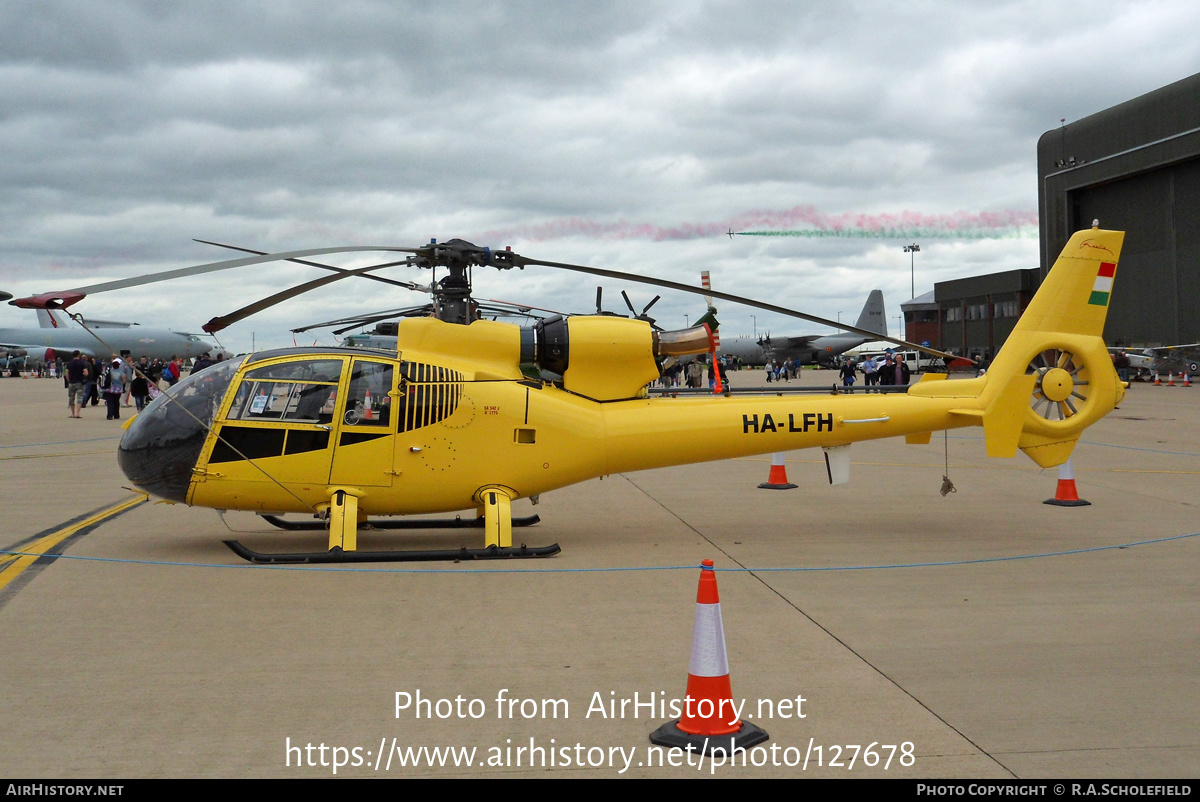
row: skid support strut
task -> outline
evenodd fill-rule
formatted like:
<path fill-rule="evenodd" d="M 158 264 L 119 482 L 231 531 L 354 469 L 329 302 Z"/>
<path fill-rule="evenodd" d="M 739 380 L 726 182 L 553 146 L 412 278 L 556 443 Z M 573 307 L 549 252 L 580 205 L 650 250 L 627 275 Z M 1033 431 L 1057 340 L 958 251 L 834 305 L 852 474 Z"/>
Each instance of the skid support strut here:
<path fill-rule="evenodd" d="M 345 552 L 354 552 L 357 548 L 358 498 L 343 490 L 337 490 L 331 498 L 329 510 L 329 551 L 338 548 Z"/>
<path fill-rule="evenodd" d="M 493 547 L 508 548 L 512 546 L 512 527 L 511 504 L 513 497 L 507 489 L 499 487 L 488 487 L 481 490 L 478 495 L 485 521 L 485 547 Z"/>

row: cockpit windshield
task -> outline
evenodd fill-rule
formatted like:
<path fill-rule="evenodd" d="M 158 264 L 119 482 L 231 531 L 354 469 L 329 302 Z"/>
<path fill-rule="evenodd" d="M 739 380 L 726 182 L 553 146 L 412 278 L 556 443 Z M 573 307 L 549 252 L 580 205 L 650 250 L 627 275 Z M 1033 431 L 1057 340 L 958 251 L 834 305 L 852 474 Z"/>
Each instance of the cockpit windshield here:
<path fill-rule="evenodd" d="M 245 359 L 236 359 L 223 362 L 192 374 L 162 394 L 137 415 L 122 439 L 118 452 L 118 460 L 127 477 L 137 486 L 157 496 L 184 503 L 194 467 L 202 449 L 208 432 L 233 378 Z"/>

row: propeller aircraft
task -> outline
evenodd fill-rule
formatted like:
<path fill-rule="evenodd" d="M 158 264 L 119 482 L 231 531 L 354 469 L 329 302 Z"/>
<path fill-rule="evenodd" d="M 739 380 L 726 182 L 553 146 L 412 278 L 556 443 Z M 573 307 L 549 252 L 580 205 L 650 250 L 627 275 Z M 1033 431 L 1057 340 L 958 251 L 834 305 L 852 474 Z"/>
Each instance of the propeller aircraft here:
<path fill-rule="evenodd" d="M 836 358 L 845 352 L 874 340 L 875 336 L 847 333 L 820 335 L 777 335 L 773 338 L 769 333 L 758 338 L 744 337 L 723 340 L 722 351 L 726 354 L 740 359 L 746 365 L 762 365 L 769 359 L 798 359 L 803 364 L 817 364 L 833 366 Z M 887 334 L 883 294 L 877 289 L 871 291 L 856 323 L 857 327 L 883 335 Z"/>
<path fill-rule="evenodd" d="M 265 514 L 310 513 L 326 521 L 287 528 L 328 528 L 328 551 L 264 555 L 230 543 L 246 559 L 270 562 L 324 562 L 545 556 L 559 547 L 513 547 L 513 528 L 536 520 L 512 518 L 512 502 L 608 474 L 813 447 L 825 449 L 832 477 L 849 474 L 849 448 L 855 442 L 903 435 L 908 443 L 928 443 L 934 431 L 982 425 L 989 457 L 1014 457 L 1019 449 L 1044 468 L 1065 463 L 1082 431 L 1112 410 L 1125 395 L 1101 337 L 1124 234 L 1096 226 L 1074 234 L 984 377 L 956 380 L 932 373 L 902 392 L 885 395 L 649 395 L 645 386 L 659 377 L 662 360 L 713 350 L 713 322 L 680 331 L 656 331 L 647 320 L 609 315 L 551 316 L 526 326 L 475 318 L 469 283 L 470 267 L 546 265 L 722 298 L 832 325 L 830 321 L 707 289 L 583 266 L 541 261 L 456 240 L 415 249 L 368 247 L 326 249 L 251 257 L 189 269 L 200 273 L 263 261 L 351 251 L 409 251 L 408 264 L 449 269 L 434 292 L 434 316 L 399 320 L 395 350 L 314 347 L 264 351 L 209 367 L 176 384 L 131 421 L 118 449 L 120 467 L 134 484 L 152 495 L 188 505 Z M 381 522 L 371 517 L 436 513 L 476 508 L 486 547 L 448 551 L 358 552 L 358 526 L 409 528 L 412 522 Z"/>

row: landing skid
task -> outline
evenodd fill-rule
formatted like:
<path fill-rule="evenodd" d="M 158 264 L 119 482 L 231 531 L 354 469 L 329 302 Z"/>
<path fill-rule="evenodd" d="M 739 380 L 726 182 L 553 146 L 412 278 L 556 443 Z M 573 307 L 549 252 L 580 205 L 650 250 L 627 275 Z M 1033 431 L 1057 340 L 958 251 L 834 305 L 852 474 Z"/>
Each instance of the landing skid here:
<path fill-rule="evenodd" d="M 363 526 L 379 530 L 414 529 L 440 529 L 485 528 L 485 519 L 481 517 L 466 520 L 458 517 L 451 519 L 400 520 L 372 519 L 366 521 Z M 273 515 L 259 515 L 262 519 L 279 528 L 290 531 L 313 530 L 324 530 L 329 525 L 323 521 L 289 521 Z M 540 517 L 536 514 L 531 516 L 512 518 L 512 527 L 523 527 L 540 523 Z"/>
<path fill-rule="evenodd" d="M 329 504 L 325 507 L 326 520 L 305 522 L 286 521 L 274 515 L 261 515 L 268 523 L 285 530 L 328 530 L 328 550 L 323 552 L 263 553 L 252 551 L 236 541 L 223 541 L 238 556 L 255 563 L 308 563 L 312 564 L 382 562 L 485 560 L 545 557 L 560 553 L 558 544 L 540 547 L 513 546 L 512 526 L 529 526 L 540 521 L 537 515 L 514 519 L 511 515 L 511 503 L 516 494 L 511 489 L 492 485 L 480 488 L 475 497 L 480 515 L 476 519 L 390 520 L 363 520 L 363 525 L 378 529 L 445 529 L 478 528 L 483 530 L 484 548 L 437 549 L 358 551 L 358 491 L 352 488 L 331 488 Z"/>
<path fill-rule="evenodd" d="M 383 551 L 344 551 L 338 546 L 326 552 L 292 553 L 263 553 L 250 550 L 237 541 L 225 540 L 225 544 L 237 555 L 250 562 L 264 564 L 323 564 L 338 563 L 452 561 L 547 557 L 559 553 L 561 549 L 557 543 L 542 547 L 502 547 L 494 545 L 479 549 L 409 550 Z"/>

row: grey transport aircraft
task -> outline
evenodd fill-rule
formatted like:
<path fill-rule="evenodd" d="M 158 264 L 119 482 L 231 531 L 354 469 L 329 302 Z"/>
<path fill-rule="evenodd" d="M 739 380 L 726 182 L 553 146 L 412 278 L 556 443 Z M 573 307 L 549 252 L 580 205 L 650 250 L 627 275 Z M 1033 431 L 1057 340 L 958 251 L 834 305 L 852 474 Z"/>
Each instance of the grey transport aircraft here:
<path fill-rule="evenodd" d="M 187 359 L 207 354 L 210 358 L 227 357 L 231 354 L 198 335 L 148 327 L 130 323 L 88 320 L 87 324 L 103 340 L 104 344 L 61 311 L 38 309 L 39 327 L 0 328 L 0 350 L 6 351 L 7 358 L 29 366 L 51 362 L 57 358 L 69 360 L 74 350 L 79 350 L 82 354 L 104 358 L 113 353 L 126 353 L 136 358 L 144 356 L 165 361 L 177 356 Z"/>
<path fill-rule="evenodd" d="M 768 359 L 774 360 L 799 358 L 803 364 L 831 364 L 837 356 L 851 349 L 872 341 L 869 337 L 853 333 L 837 333 L 826 335 L 806 335 L 747 337 L 728 338 L 722 337 L 719 353 L 741 359 L 743 365 L 764 365 Z M 887 335 L 886 318 L 882 290 L 876 289 L 870 293 L 856 324 L 858 328 Z"/>

